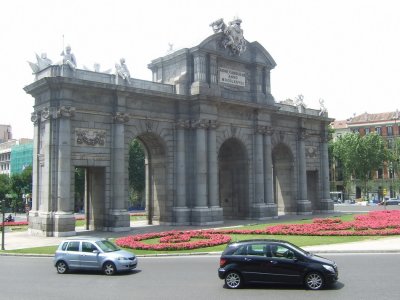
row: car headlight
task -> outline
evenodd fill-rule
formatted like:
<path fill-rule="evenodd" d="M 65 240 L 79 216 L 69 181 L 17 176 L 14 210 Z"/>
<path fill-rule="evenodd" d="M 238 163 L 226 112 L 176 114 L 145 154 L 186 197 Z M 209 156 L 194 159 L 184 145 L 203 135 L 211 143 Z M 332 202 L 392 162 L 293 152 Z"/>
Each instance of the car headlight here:
<path fill-rule="evenodd" d="M 118 260 L 125 261 L 125 260 L 129 260 L 129 258 L 123 257 L 118 257 Z"/>
<path fill-rule="evenodd" d="M 333 267 L 329 265 L 323 265 L 323 267 L 327 270 L 332 273 L 335 273 L 335 271 Z"/>

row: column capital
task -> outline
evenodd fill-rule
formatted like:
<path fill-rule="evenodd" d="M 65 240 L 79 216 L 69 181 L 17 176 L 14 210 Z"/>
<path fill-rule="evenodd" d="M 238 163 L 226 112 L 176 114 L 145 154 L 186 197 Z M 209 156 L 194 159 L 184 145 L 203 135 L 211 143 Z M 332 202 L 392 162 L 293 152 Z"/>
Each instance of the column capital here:
<path fill-rule="evenodd" d="M 177 122 L 176 120 L 175 127 L 178 129 L 186 129 L 190 128 L 190 120 L 178 120 Z"/>
<path fill-rule="evenodd" d="M 70 118 L 74 116 L 76 111 L 75 107 L 69 106 L 62 106 L 56 110 L 55 115 L 54 117 L 57 118 L 62 117 L 66 118 Z"/>
<path fill-rule="evenodd" d="M 129 121 L 130 117 L 128 113 L 120 112 L 115 112 L 114 116 L 113 114 L 113 119 L 115 123 L 121 123 L 119 124 L 126 123 Z"/>
<path fill-rule="evenodd" d="M 36 112 L 31 113 L 31 121 L 36 125 L 40 119 L 40 112 L 34 111 Z"/>
<path fill-rule="evenodd" d="M 307 130 L 306 128 L 302 127 L 300 127 L 298 131 L 298 140 L 300 140 L 301 141 L 306 139 L 308 135 Z"/>
<path fill-rule="evenodd" d="M 209 120 L 209 126 L 208 124 L 209 129 L 214 129 L 218 128 L 220 124 L 219 123 L 217 120 Z"/>
<path fill-rule="evenodd" d="M 196 120 L 192 120 L 191 123 L 191 127 L 195 129 L 199 129 L 198 128 L 202 129 L 206 129 L 208 127 L 209 123 L 209 121 L 205 119 L 198 119 Z"/>
<path fill-rule="evenodd" d="M 257 125 L 255 129 L 255 133 L 263 134 L 268 135 L 272 135 L 273 133 L 273 128 L 271 126 Z"/>

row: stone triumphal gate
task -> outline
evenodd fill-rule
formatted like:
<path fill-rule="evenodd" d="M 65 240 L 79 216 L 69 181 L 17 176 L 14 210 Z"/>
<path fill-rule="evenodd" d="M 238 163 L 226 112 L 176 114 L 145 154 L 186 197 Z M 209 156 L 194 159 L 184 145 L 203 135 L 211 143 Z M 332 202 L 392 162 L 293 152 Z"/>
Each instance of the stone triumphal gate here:
<path fill-rule="evenodd" d="M 114 74 L 75 68 L 74 60 L 40 66 L 35 71 L 35 81 L 24 89 L 35 98 L 33 117 L 34 127 L 33 202 L 29 217 L 30 233 L 51 236 L 75 235 L 74 202 L 75 186 L 75 168 L 83 168 L 85 172 L 85 209 L 90 229 L 110 231 L 128 230 L 130 225 L 128 209 L 128 148 L 133 139 L 138 139 L 145 148 L 146 182 L 146 209 L 149 219 L 165 224 L 188 225 L 218 224 L 229 218 L 259 220 L 277 217 L 279 213 L 294 214 L 307 214 L 333 211 L 333 205 L 329 197 L 327 126 L 330 121 L 324 109 L 313 110 L 305 107 L 300 96 L 295 102 L 276 103 L 271 93 L 270 72 L 276 65 L 269 53 L 257 42 L 248 43 L 243 37 L 239 19 L 226 24 L 221 19 L 212 24 L 215 33 L 195 47 L 178 50 L 151 62 L 149 66 L 153 74 L 152 82 L 131 78 L 128 72 L 122 73 L 124 60 Z"/>

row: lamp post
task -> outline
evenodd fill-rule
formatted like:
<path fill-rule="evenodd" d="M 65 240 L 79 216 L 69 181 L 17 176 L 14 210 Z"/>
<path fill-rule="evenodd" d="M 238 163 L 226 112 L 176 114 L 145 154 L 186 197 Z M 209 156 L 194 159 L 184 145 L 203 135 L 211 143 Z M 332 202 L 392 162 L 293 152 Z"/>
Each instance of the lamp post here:
<path fill-rule="evenodd" d="M 4 246 L 5 232 L 5 199 L 4 199 L 2 200 L 1 201 L 2 218 L 2 235 L 1 250 L 5 250 Z"/>

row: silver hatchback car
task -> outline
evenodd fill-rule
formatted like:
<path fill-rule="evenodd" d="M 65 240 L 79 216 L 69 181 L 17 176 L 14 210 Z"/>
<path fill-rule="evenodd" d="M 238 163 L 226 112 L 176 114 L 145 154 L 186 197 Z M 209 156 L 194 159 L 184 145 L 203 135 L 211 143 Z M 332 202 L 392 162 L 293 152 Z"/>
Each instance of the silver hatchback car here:
<path fill-rule="evenodd" d="M 114 275 L 116 272 L 132 270 L 136 268 L 138 262 L 137 258 L 133 253 L 123 250 L 107 239 L 95 237 L 74 237 L 62 241 L 55 253 L 54 260 L 54 264 L 58 273 L 63 274 L 71 270 L 102 270 L 107 275 Z"/>

